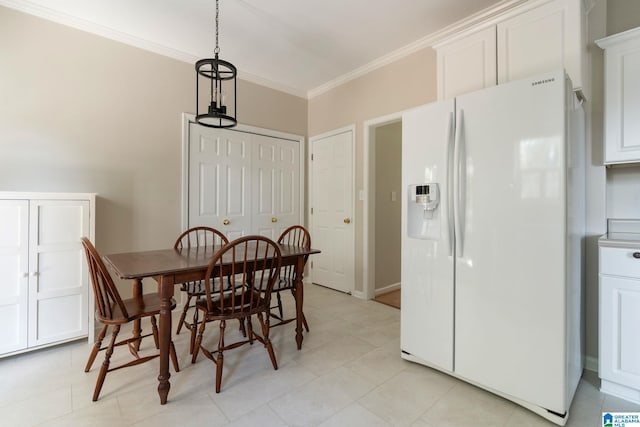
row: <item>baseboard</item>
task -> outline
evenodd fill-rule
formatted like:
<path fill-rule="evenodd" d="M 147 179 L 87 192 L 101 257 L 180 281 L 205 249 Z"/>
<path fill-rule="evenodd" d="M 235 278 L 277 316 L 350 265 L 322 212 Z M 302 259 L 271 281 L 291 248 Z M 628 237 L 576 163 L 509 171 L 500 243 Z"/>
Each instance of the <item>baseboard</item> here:
<path fill-rule="evenodd" d="M 598 358 L 596 357 L 590 356 L 586 356 L 585 358 L 585 362 L 584 369 L 597 373 L 598 373 Z"/>
<path fill-rule="evenodd" d="M 402 287 L 400 282 L 397 283 L 393 284 L 380 288 L 376 288 L 374 292 L 376 296 L 393 291 L 398 290 Z"/>

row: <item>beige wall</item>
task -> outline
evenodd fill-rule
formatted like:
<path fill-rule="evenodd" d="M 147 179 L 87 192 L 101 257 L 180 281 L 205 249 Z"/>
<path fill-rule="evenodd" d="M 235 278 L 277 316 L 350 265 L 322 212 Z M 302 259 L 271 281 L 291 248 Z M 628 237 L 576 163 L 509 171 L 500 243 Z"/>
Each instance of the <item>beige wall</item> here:
<path fill-rule="evenodd" d="M 96 245 L 102 253 L 162 247 L 173 243 L 181 228 L 181 112 L 194 112 L 195 96 L 195 73 L 193 64 L 185 63 L 6 8 L 0 6 L 0 191 L 97 192 Z M 240 80 L 238 84 L 238 118 L 241 123 L 302 135 L 307 134 L 307 100 Z"/>
<path fill-rule="evenodd" d="M 607 35 L 615 34 L 640 26 L 640 1 L 636 0 L 607 0 L 607 29 Z"/>
<path fill-rule="evenodd" d="M 402 175 L 402 123 L 400 121 L 375 128 L 375 212 L 373 220 L 375 221 L 375 291 L 390 286 L 400 284 L 401 276 L 401 207 L 402 191 L 401 187 Z M 396 195 L 393 201 L 392 191 Z"/>
<path fill-rule="evenodd" d="M 436 100 L 436 57 L 434 49 L 426 48 L 313 98 L 309 102 L 308 132 L 310 137 L 352 124 L 356 124 L 356 171 L 356 192 L 364 188 L 364 173 L 363 122 L 372 119 Z M 363 201 L 357 200 L 354 225 L 356 239 L 355 290 L 359 292 L 363 291 Z"/>

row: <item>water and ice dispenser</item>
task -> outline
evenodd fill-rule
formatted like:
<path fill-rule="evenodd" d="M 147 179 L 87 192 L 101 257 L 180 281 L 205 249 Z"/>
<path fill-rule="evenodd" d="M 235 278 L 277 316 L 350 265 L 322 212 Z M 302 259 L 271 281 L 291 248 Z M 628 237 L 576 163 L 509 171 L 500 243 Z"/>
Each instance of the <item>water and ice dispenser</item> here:
<path fill-rule="evenodd" d="M 408 237 L 440 240 L 440 200 L 439 187 L 437 183 L 426 183 L 422 184 L 408 185 L 407 228 Z"/>

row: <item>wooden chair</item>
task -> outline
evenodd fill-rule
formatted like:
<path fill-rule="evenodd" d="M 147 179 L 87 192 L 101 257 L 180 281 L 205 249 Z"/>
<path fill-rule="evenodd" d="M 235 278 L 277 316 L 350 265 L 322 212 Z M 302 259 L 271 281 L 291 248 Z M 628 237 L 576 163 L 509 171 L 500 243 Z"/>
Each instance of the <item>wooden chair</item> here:
<path fill-rule="evenodd" d="M 159 356 L 159 353 L 143 357 L 138 354 L 139 343 L 143 338 L 153 335 L 156 349 L 158 348 L 158 335 L 155 316 L 160 312 L 160 299 L 157 293 L 143 295 L 123 300 L 101 258 L 93 245 L 87 238 L 83 236 L 81 240 L 84 248 L 94 293 L 96 310 L 95 317 L 103 326 L 92 349 L 85 368 L 85 373 L 90 370 L 99 351 L 106 350 L 105 357 L 100 369 L 93 395 L 93 401 L 97 401 L 107 373 L 118 369 L 143 363 Z M 122 325 L 144 318 L 148 316 L 151 320 L 153 332 L 142 336 L 129 338 L 117 342 L 117 336 Z M 127 363 L 110 368 L 110 361 L 114 348 L 126 344 L 135 359 Z M 173 341 L 170 345 L 170 355 L 176 372 L 180 371 Z M 111 339 L 106 347 L 102 347 L 102 342 L 106 335 L 109 326 L 113 326 Z M 174 300 L 171 308 L 176 308 Z"/>
<path fill-rule="evenodd" d="M 183 232 L 177 239 L 175 243 L 174 248 L 178 250 L 194 248 L 198 247 L 198 250 L 211 251 L 211 256 L 213 256 L 214 250 L 214 245 L 221 246 L 228 243 L 227 237 L 219 231 L 210 227 L 198 226 L 189 229 Z M 198 318 L 198 312 L 196 309 L 194 313 L 193 323 L 189 323 L 185 321 L 188 310 L 192 307 L 191 302 L 195 296 L 196 299 L 205 295 L 204 288 L 204 282 L 200 280 L 188 282 L 182 284 L 180 290 L 187 293 L 187 301 L 185 302 L 183 310 L 178 322 L 176 334 L 179 334 L 184 324 L 189 330 L 197 328 Z M 190 354 L 193 350 L 193 341 L 190 344 Z"/>
<path fill-rule="evenodd" d="M 191 361 L 195 363 L 199 350 L 216 364 L 216 393 L 220 392 L 223 367 L 223 352 L 240 346 L 247 343 L 253 344 L 254 340 L 261 342 L 267 350 L 273 366 L 277 371 L 277 362 L 269 336 L 269 315 L 271 290 L 279 274 L 282 261 L 280 250 L 276 243 L 263 236 L 245 236 L 230 242 L 217 252 L 209 263 L 205 278 L 205 297 L 196 301 L 196 309 L 203 313 Z M 229 344 L 225 344 L 225 331 L 226 321 L 232 319 L 247 319 L 246 339 Z M 203 336 L 207 322 L 220 321 L 220 329 L 217 349 L 209 351 L 203 347 Z M 261 327 L 262 335 L 257 334 L 253 329 L 251 319 L 256 314 Z M 221 292 L 213 287 L 225 282 L 225 278 L 232 283 L 228 290 Z"/>
<path fill-rule="evenodd" d="M 296 286 L 295 282 L 296 268 L 295 264 L 282 267 L 279 278 L 274 285 L 273 291 L 277 298 L 276 305 L 271 307 L 270 316 L 280 321 L 271 326 L 277 326 L 285 324 L 297 319 L 296 318 L 284 319 L 282 302 L 280 294 L 285 291 L 290 290 L 295 300 L 296 296 Z M 300 225 L 289 226 L 279 237 L 278 244 L 301 247 L 307 249 L 311 249 L 311 240 L 310 235 L 307 229 Z M 309 327 L 303 312 L 302 317 L 303 324 L 307 332 L 309 332 Z M 309 256 L 305 255 L 304 260 L 305 266 Z M 272 311 L 275 309 L 279 310 L 277 314 Z"/>

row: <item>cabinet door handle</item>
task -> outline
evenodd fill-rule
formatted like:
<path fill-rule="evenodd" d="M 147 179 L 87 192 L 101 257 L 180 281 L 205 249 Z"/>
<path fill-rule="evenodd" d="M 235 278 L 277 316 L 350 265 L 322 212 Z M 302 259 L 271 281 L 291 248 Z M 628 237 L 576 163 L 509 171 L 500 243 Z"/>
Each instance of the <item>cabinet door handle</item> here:
<path fill-rule="evenodd" d="M 275 217 L 272 217 L 271 220 L 272 223 L 275 223 L 279 220 Z"/>
<path fill-rule="evenodd" d="M 634 258 L 639 259 L 640 259 L 640 252 L 634 252 L 633 255 Z"/>
<path fill-rule="evenodd" d="M 225 225 L 229 225 L 230 223 L 231 222 L 227 219 L 224 219 L 223 224 Z"/>

